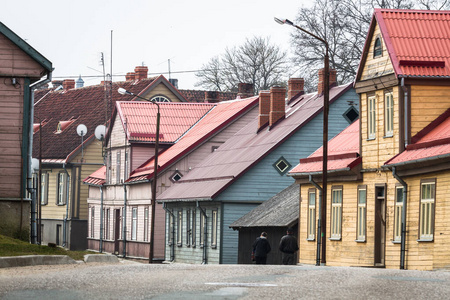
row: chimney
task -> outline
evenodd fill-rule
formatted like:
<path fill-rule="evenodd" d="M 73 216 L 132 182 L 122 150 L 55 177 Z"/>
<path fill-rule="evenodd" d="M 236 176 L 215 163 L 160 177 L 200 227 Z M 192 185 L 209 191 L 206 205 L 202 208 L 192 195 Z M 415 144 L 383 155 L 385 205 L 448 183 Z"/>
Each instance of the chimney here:
<path fill-rule="evenodd" d="M 79 77 L 76 82 L 76 88 L 80 88 L 84 86 L 84 81 L 81 77 L 81 75 L 79 75 Z"/>
<path fill-rule="evenodd" d="M 269 122 L 270 102 L 271 96 L 270 91 L 260 91 L 259 94 L 259 114 L 258 127 L 258 131 L 266 124 Z"/>
<path fill-rule="evenodd" d="M 218 99 L 218 92 L 216 91 L 205 91 L 205 103 L 215 103 L 219 102 Z"/>
<path fill-rule="evenodd" d="M 324 90 L 324 86 L 325 80 L 324 82 L 325 73 L 323 68 L 319 70 L 319 74 L 318 91 L 318 95 L 322 95 Z M 329 72 L 329 86 L 330 88 L 336 85 L 337 83 L 337 73 L 335 69 L 330 69 Z"/>
<path fill-rule="evenodd" d="M 66 79 L 64 80 L 62 85 L 63 85 L 64 90 L 69 90 L 75 88 L 75 80 L 73 79 Z"/>
<path fill-rule="evenodd" d="M 238 86 L 238 92 L 237 96 L 241 98 L 241 99 L 250 97 L 254 96 L 254 85 L 250 83 L 239 83 Z"/>
<path fill-rule="evenodd" d="M 126 75 L 126 81 L 131 81 L 135 80 L 135 73 L 133 72 L 128 72 Z"/>
<path fill-rule="evenodd" d="M 304 79 L 302 78 L 290 78 L 288 81 L 288 101 L 290 100 L 296 95 L 304 90 Z"/>
<path fill-rule="evenodd" d="M 286 88 L 282 87 L 272 87 L 270 90 L 270 106 L 269 121 L 269 125 L 270 127 L 274 125 L 274 124 L 285 117 L 285 102 Z"/>
<path fill-rule="evenodd" d="M 147 66 L 137 66 L 135 69 L 135 79 L 138 80 L 146 79 L 147 78 L 148 68 Z"/>

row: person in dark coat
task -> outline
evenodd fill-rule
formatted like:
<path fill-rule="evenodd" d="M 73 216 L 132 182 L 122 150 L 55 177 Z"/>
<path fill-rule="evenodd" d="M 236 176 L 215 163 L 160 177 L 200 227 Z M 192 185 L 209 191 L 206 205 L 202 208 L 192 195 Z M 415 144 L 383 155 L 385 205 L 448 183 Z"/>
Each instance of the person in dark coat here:
<path fill-rule="evenodd" d="M 287 229 L 287 234 L 281 238 L 280 242 L 279 249 L 282 253 L 282 261 L 283 265 L 293 265 L 294 263 L 294 257 L 295 252 L 299 250 L 299 249 L 296 238 L 293 235 L 293 231 L 292 227 Z"/>
<path fill-rule="evenodd" d="M 256 264 L 266 264 L 267 259 L 267 255 L 271 250 L 270 244 L 269 243 L 267 239 L 267 234 L 266 232 L 262 232 L 260 236 L 260 237 L 257 238 L 253 244 L 253 251 L 255 259 Z"/>

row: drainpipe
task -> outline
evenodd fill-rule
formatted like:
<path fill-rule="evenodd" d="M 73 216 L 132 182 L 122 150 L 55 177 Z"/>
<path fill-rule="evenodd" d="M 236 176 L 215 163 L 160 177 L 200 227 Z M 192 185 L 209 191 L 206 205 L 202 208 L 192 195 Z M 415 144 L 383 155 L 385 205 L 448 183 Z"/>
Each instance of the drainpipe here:
<path fill-rule="evenodd" d="M 125 259 L 126 255 L 126 221 L 127 203 L 127 191 L 125 183 L 123 186 L 124 190 L 124 207 L 122 219 L 123 230 L 122 234 L 123 240 L 123 256 Z"/>
<path fill-rule="evenodd" d="M 33 127 L 34 119 L 34 90 L 46 84 L 52 80 L 52 73 L 51 71 L 47 73 L 47 77 L 34 83 L 29 86 L 31 99 L 30 100 L 31 104 L 30 117 L 29 146 L 28 157 L 29 164 L 28 165 L 28 174 L 27 189 L 32 191 L 31 214 L 31 231 L 30 229 L 31 237 L 31 243 L 34 244 L 38 243 L 37 238 L 38 233 L 37 224 L 37 189 L 33 187 L 33 183 L 31 182 L 32 174 L 31 165 L 33 149 L 33 143 L 34 125 Z M 40 171 L 36 185 L 40 187 L 40 180 L 41 182 Z M 41 166 L 39 165 L 39 170 Z M 38 129 L 41 131 L 41 128 Z"/>
<path fill-rule="evenodd" d="M 408 91 L 404 83 L 404 78 L 401 78 L 401 87 L 404 93 L 404 147 L 406 148 L 408 144 L 409 139 L 408 128 L 408 113 L 409 109 L 408 102 Z"/>
<path fill-rule="evenodd" d="M 99 252 L 102 253 L 103 249 L 103 240 L 104 230 L 103 225 L 104 227 L 103 220 L 103 203 L 104 197 L 103 192 L 103 188 L 104 187 L 100 186 L 101 203 L 100 214 L 100 235 L 99 248 Z"/>
<path fill-rule="evenodd" d="M 201 207 L 198 201 L 197 202 L 197 206 L 203 215 L 205 219 L 204 226 L 203 235 L 203 251 L 202 264 L 207 264 L 207 217 L 205 209 Z"/>
<path fill-rule="evenodd" d="M 170 253 L 170 261 L 173 262 L 175 258 L 175 248 L 174 250 L 175 242 L 175 223 L 174 225 L 175 216 L 172 211 L 170 211 L 167 207 L 167 205 L 164 201 L 163 206 L 163 208 L 167 213 L 171 215 L 172 219 L 172 224 L 171 229 L 172 227 L 172 233 L 169 232 L 169 235 L 172 234 L 172 241 Z M 170 236 L 169 239 L 170 241 Z"/>
<path fill-rule="evenodd" d="M 319 191 L 319 214 L 318 223 L 317 228 L 318 226 L 317 235 L 317 245 L 316 262 L 316 266 L 320 266 L 320 262 L 321 258 L 320 259 L 321 241 L 321 216 L 322 198 L 323 189 L 313 180 L 312 175 L 309 175 L 309 182 L 316 187 Z"/>
<path fill-rule="evenodd" d="M 66 212 L 63 223 L 63 245 L 61 246 L 66 247 L 67 245 L 67 236 L 66 232 L 67 228 L 67 221 L 69 202 L 69 194 L 70 180 L 70 176 L 66 168 L 66 164 L 64 162 L 63 165 L 63 169 L 67 176 L 66 189 Z"/>
<path fill-rule="evenodd" d="M 401 178 L 400 178 L 396 172 L 396 168 L 394 167 L 393 166 L 392 171 L 393 176 L 403 187 L 403 201 L 402 214 L 401 235 L 401 246 L 400 265 L 400 269 L 405 269 L 405 255 L 406 249 L 405 251 L 406 237 L 406 215 L 407 203 L 406 199 L 407 195 L 407 185 L 405 181 Z"/>

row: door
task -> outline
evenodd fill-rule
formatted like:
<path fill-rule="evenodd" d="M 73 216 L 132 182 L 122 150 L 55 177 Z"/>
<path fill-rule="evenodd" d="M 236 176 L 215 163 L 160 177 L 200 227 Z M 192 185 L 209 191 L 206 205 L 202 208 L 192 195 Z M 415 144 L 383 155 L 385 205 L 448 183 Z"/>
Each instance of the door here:
<path fill-rule="evenodd" d="M 374 266 L 383 267 L 385 266 L 385 255 L 386 233 L 386 216 L 385 193 L 386 189 L 385 185 L 381 186 L 375 186 L 375 202 L 374 235 Z"/>
<path fill-rule="evenodd" d="M 115 254 L 119 254 L 119 250 L 120 243 L 119 245 L 120 233 L 120 224 L 121 218 L 120 213 L 120 209 L 115 209 L 114 220 L 114 252 Z"/>

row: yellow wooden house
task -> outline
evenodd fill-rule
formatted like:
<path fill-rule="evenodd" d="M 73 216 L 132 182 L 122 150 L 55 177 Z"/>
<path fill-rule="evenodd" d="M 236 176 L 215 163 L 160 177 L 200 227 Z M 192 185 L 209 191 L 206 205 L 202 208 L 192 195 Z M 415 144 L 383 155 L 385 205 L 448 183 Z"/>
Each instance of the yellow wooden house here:
<path fill-rule="evenodd" d="M 301 186 L 299 239 L 300 249 L 299 262 L 303 263 L 339 266 L 374 266 L 390 268 L 430 270 L 450 267 L 450 223 L 447 218 L 450 207 L 450 141 L 448 132 L 450 100 L 450 58 L 448 51 L 450 44 L 450 11 L 424 11 L 375 9 L 355 82 L 355 88 L 360 97 L 360 120 L 357 127 L 353 125 L 330 142 L 328 158 L 328 182 L 326 212 L 325 244 L 317 251 L 317 224 L 321 207 L 319 192 L 322 171 L 321 164 L 323 157 L 320 149 L 293 169 L 291 174 Z"/>

